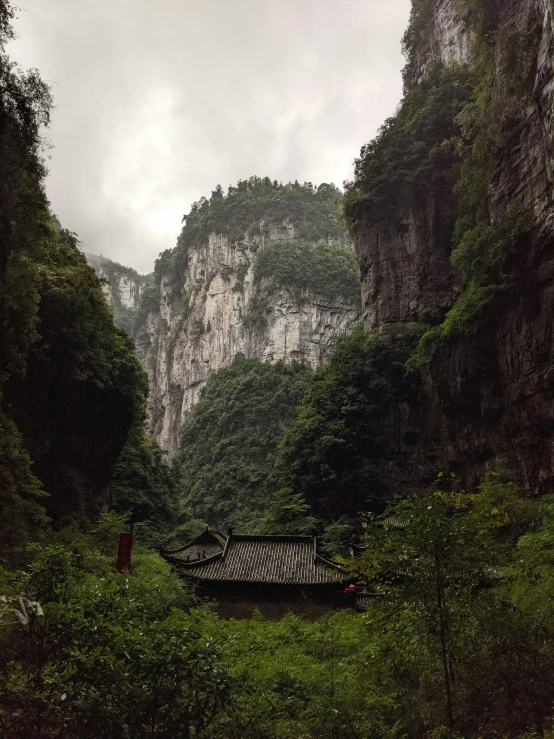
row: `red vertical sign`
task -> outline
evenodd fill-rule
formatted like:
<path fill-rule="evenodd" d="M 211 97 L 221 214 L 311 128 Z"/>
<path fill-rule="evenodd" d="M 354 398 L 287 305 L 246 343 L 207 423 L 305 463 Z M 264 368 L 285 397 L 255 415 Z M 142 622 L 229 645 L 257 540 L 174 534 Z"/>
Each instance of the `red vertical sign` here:
<path fill-rule="evenodd" d="M 122 571 L 130 568 L 132 544 L 132 533 L 127 532 L 120 533 L 118 553 L 117 562 L 116 566 L 118 571 Z"/>

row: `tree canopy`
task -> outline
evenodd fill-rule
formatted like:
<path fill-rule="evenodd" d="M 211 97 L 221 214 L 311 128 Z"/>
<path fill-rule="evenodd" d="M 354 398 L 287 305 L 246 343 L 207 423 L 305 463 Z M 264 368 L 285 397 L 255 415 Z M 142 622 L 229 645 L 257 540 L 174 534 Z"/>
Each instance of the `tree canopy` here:
<path fill-rule="evenodd" d="M 307 366 L 295 362 L 287 365 L 283 363 L 271 364 L 238 355 L 230 366 L 213 375 L 202 392 L 200 399 L 182 426 L 176 464 L 179 478 L 180 495 L 195 517 L 203 519 L 212 524 L 240 526 L 244 531 L 257 528 L 267 502 L 265 483 L 273 464 L 281 435 L 294 416 L 295 410 L 311 380 L 312 372 Z"/>

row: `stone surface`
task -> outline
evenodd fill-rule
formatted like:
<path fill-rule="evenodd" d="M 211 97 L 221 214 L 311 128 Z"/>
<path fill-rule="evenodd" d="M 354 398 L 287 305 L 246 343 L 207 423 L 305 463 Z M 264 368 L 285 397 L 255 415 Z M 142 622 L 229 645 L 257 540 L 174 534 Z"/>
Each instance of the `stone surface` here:
<path fill-rule="evenodd" d="M 306 362 L 315 369 L 328 359 L 338 338 L 348 332 L 359 318 L 359 308 L 339 298 L 332 300 L 308 293 L 299 295 L 285 289 L 273 290 L 269 284 L 254 285 L 253 266 L 256 252 L 267 243 L 262 235 L 231 241 L 224 235 L 211 234 L 208 240 L 190 249 L 187 270 L 180 285 L 172 285 L 165 274 L 161 281 L 160 310 L 149 313 L 136 333 L 137 350 L 149 374 L 151 386 L 149 405 L 152 432 L 164 449 L 173 454 L 177 446 L 179 429 L 210 376 L 218 370 L 229 365 L 237 354 L 272 362 L 297 360 Z M 286 225 L 274 224 L 269 230 L 269 241 L 292 237 L 295 231 Z"/>
<path fill-rule="evenodd" d="M 111 305 L 118 306 L 134 310 L 137 308 L 147 276 L 141 275 L 131 268 L 120 265 L 102 256 L 86 253 L 85 255 L 89 263 L 95 270 L 98 276 L 106 280 L 103 286 L 103 290 Z"/>
<path fill-rule="evenodd" d="M 395 224 L 387 224 L 386 230 L 360 226 L 357 250 L 362 286 L 363 319 L 368 330 L 378 330 L 390 324 L 403 323 L 416 318 L 419 309 L 433 307 L 445 309 L 451 306 L 460 289 L 458 279 L 450 264 L 450 248 L 437 235 L 440 231 L 441 207 L 443 200 L 440 193 L 430 193 L 422 208 L 406 202 L 401 219 Z"/>
<path fill-rule="evenodd" d="M 474 37 L 471 31 L 464 24 L 460 10 L 460 2 L 456 0 L 435 0 L 433 12 L 434 20 L 415 52 L 415 65 L 413 82 L 417 83 L 422 80 L 430 64 L 437 61 L 447 63 L 469 64 L 472 60 L 474 41 Z"/>
<path fill-rule="evenodd" d="M 516 100 L 510 112 L 514 119 L 513 134 L 501 144 L 495 156 L 496 170 L 488 200 L 493 222 L 513 200 L 525 204 L 534 215 L 534 226 L 513 264 L 514 283 L 472 336 L 442 348 L 432 363 L 433 394 L 416 387 L 404 403 L 393 409 L 385 424 L 390 447 L 382 462 L 382 475 L 392 491 L 403 492 L 430 483 L 438 471 L 451 468 L 463 475 L 468 485 L 474 487 L 484 471 L 500 460 L 517 472 L 523 488 L 532 493 L 554 491 L 554 258 L 553 149 L 554 34 L 551 0 L 505 0 L 500 5 L 498 49 L 507 32 L 539 27 L 541 35 L 532 99 L 526 106 Z M 383 331 L 401 330 L 421 307 L 435 306 L 443 309 L 452 306 L 459 291 L 459 282 L 436 235 L 441 206 L 440 194 L 430 192 L 424 202 L 406 204 L 401 213 L 402 228 L 385 234 L 361 227 L 356 247 L 361 271 L 364 322 L 368 329 Z M 458 13 L 459 0 L 436 0 L 432 23 L 415 53 L 414 81 L 421 80 L 432 60 L 471 63 L 474 41 Z"/>

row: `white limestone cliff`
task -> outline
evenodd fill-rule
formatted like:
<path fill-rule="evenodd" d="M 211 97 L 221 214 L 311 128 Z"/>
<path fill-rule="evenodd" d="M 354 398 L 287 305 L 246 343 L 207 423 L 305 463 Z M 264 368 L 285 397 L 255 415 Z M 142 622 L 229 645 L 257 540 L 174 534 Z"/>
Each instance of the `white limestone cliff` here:
<path fill-rule="evenodd" d="M 328 359 L 338 338 L 348 333 L 359 317 L 359 307 L 339 297 L 331 299 L 306 292 L 301 294 L 289 289 L 275 289 L 267 281 L 254 285 L 254 264 L 256 253 L 271 241 L 293 237 L 294 227 L 286 224 L 265 229 L 268 236 L 245 237 L 239 241 L 231 241 L 225 235 L 211 234 L 208 239 L 189 251 L 187 268 L 180 284 L 173 284 L 169 275 L 162 275 L 160 286 L 160 306 L 145 315 L 135 334 L 137 350 L 149 374 L 151 388 L 149 402 L 152 434 L 171 455 L 177 447 L 179 428 L 211 375 L 231 363 L 237 354 L 272 362 L 304 361 L 316 370 Z"/>
<path fill-rule="evenodd" d="M 100 255 L 85 253 L 87 260 L 94 269 L 99 277 L 104 279 L 103 290 L 111 305 L 118 306 L 134 311 L 138 306 L 142 291 L 147 279 L 145 275 L 141 275 L 131 268 L 119 264 Z"/>

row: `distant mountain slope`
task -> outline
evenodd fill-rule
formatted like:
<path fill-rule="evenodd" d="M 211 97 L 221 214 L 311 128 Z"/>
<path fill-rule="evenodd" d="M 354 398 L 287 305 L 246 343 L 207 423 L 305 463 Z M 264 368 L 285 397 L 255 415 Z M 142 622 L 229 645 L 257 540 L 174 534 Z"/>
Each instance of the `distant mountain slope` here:
<path fill-rule="evenodd" d="M 113 309 L 115 323 L 120 327 L 125 329 L 130 335 L 134 336 L 136 318 L 142 293 L 145 287 L 153 282 L 153 275 L 141 275 L 133 269 L 122 265 L 102 256 L 85 252 L 86 259 L 100 278 L 105 280 L 103 289 Z"/>

